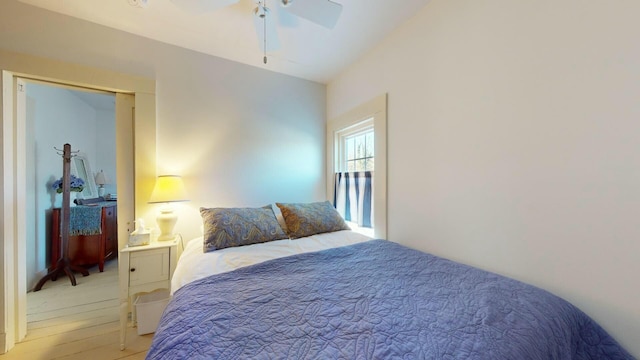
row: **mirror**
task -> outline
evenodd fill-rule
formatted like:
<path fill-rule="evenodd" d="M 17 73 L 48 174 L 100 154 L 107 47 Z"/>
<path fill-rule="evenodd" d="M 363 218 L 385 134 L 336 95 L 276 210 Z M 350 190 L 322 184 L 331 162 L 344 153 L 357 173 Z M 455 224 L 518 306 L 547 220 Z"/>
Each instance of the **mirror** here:
<path fill-rule="evenodd" d="M 84 180 L 85 184 L 83 191 L 81 193 L 83 198 L 88 199 L 94 198 L 98 197 L 98 193 L 93 174 L 88 159 L 83 155 L 78 154 L 72 158 L 71 165 L 71 174 Z"/>

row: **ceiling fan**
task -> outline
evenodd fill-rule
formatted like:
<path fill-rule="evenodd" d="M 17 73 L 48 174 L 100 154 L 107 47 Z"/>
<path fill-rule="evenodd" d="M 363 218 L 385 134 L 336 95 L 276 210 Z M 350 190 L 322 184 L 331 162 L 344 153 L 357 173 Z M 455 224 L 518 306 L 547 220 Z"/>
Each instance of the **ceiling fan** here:
<path fill-rule="evenodd" d="M 342 12 L 342 5 L 329 0 L 273 0 L 290 13 L 329 29 L 334 28 Z M 276 30 L 276 25 L 271 10 L 267 5 L 267 0 L 255 0 L 256 6 L 253 11 L 255 27 L 261 49 L 264 53 L 264 63 L 267 63 L 266 51 L 271 51 L 279 49 L 280 45 Z M 208 12 L 238 3 L 241 0 L 171 0 L 174 4 L 188 11 L 197 13 Z"/>

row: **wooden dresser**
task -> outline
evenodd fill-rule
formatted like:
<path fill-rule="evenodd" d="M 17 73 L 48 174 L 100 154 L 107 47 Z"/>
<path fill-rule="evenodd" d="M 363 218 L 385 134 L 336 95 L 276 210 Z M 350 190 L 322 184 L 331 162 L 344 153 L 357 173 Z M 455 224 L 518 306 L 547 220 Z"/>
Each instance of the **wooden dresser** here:
<path fill-rule="evenodd" d="M 99 206 L 102 208 L 101 213 L 101 234 L 95 235 L 77 235 L 69 237 L 69 259 L 72 265 L 89 266 L 98 265 L 101 273 L 104 268 L 104 261 L 110 259 L 117 257 L 118 253 L 117 222 L 117 207 L 115 202 L 104 202 L 92 206 Z M 50 257 L 50 270 L 54 269 L 60 258 L 61 235 L 60 234 L 60 208 L 53 208 L 51 234 L 49 241 Z"/>

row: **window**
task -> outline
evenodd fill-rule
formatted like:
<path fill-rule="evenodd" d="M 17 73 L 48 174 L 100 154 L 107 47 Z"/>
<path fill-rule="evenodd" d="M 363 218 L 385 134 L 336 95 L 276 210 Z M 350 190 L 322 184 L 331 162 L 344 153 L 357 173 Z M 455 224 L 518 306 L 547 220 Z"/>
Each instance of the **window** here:
<path fill-rule="evenodd" d="M 375 137 L 373 117 L 362 122 L 338 131 L 336 145 L 339 147 L 335 150 L 339 155 L 337 158 L 336 171 L 351 172 L 370 171 L 374 171 Z"/>
<path fill-rule="evenodd" d="M 336 208 L 355 231 L 359 231 L 376 238 L 386 238 L 386 95 L 382 95 L 359 107 L 339 117 L 328 122 L 327 127 L 328 134 L 327 139 L 327 196 L 333 203 Z"/>

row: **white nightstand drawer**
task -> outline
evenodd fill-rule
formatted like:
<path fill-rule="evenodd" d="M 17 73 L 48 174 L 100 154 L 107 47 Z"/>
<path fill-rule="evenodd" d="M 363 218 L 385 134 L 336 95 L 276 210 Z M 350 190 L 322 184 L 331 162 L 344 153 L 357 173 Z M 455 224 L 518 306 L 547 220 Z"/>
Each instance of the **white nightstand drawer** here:
<path fill-rule="evenodd" d="M 170 248 L 161 248 L 146 251 L 132 252 L 130 256 L 129 273 L 129 286 L 134 286 L 153 282 L 169 280 L 170 274 L 169 275 L 170 268 L 169 264 L 170 258 Z"/>

